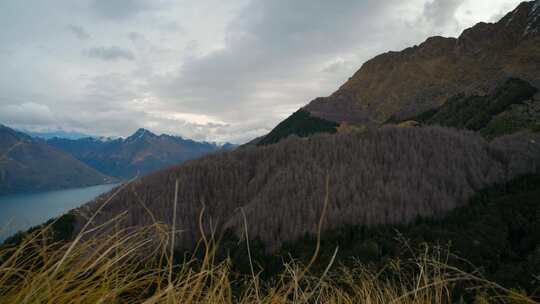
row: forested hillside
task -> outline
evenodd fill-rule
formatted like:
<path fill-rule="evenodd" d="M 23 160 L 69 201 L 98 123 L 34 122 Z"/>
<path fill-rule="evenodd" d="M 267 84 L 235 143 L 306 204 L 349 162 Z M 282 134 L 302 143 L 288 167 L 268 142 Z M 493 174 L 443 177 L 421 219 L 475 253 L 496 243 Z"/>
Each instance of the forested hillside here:
<path fill-rule="evenodd" d="M 275 250 L 283 243 L 314 232 L 324 201 L 326 175 L 330 180 L 330 202 L 325 229 L 332 229 L 344 225 L 366 225 L 406 223 L 420 216 L 440 216 L 463 204 L 477 191 L 495 183 L 501 183 L 522 174 L 540 171 L 540 139 L 538 134 L 526 134 L 504 137 L 489 143 L 476 134 L 435 127 L 408 129 L 388 127 L 357 134 L 318 135 L 307 139 L 291 138 L 274 145 L 241 149 L 233 152 L 217 154 L 148 176 L 134 182 L 112 199 L 96 218 L 96 223 L 102 223 L 127 210 L 122 227 L 145 225 L 158 221 L 172 223 L 175 179 L 180 181 L 177 211 L 177 226 L 181 231 L 178 244 L 190 248 L 199 238 L 197 217 L 205 205 L 205 226 L 221 231 L 228 227 L 239 227 L 242 222 L 238 208 L 244 208 L 250 235 L 263 241 L 270 250 Z M 105 196 L 79 210 L 87 216 L 105 201 Z M 78 216 L 78 228 L 85 217 Z"/>
<path fill-rule="evenodd" d="M 536 131 L 540 129 L 540 98 L 535 97 L 539 90 L 522 79 L 510 78 L 499 86 L 490 94 L 482 96 L 475 95 L 467 96 L 460 94 L 449 99 L 445 104 L 438 108 L 427 111 L 417 116 L 403 120 L 412 120 L 424 124 L 444 126 L 477 131 L 488 139 L 525 130 Z M 399 122 L 392 117 L 388 122 Z"/>
<path fill-rule="evenodd" d="M 313 117 L 310 113 L 304 110 L 300 109 L 275 127 L 271 132 L 260 139 L 257 143 L 257 145 L 263 145 L 274 144 L 291 135 L 295 135 L 301 137 L 307 137 L 319 133 L 336 133 L 339 124 L 334 122 L 325 120 L 317 117 Z"/>
<path fill-rule="evenodd" d="M 419 218 L 406 225 L 379 225 L 371 227 L 360 225 L 346 225 L 326 232 L 321 235 L 320 255 L 314 266 L 317 272 L 322 273 L 329 263 L 337 249 L 335 264 L 344 265 L 352 268 L 359 263 L 371 265 L 378 271 L 385 266 L 389 260 L 398 258 L 404 261 L 411 259 L 424 244 L 453 252 L 446 262 L 451 265 L 481 276 L 507 287 L 526 290 L 532 295 L 540 282 L 540 205 L 540 175 L 528 175 L 517 178 L 506 184 L 499 184 L 480 191 L 472 197 L 467 205 L 454 209 L 442 218 Z M 264 245 L 256 239 L 249 240 L 254 264 L 264 271 L 265 277 L 271 277 L 284 271 L 281 260 L 291 257 L 307 263 L 315 250 L 316 240 L 314 236 L 306 236 L 297 240 L 286 243 L 277 253 L 266 254 Z M 223 251 L 228 253 L 233 259 L 236 272 L 249 273 L 250 269 L 246 249 L 247 244 L 234 235 L 227 234 L 223 241 Z"/>

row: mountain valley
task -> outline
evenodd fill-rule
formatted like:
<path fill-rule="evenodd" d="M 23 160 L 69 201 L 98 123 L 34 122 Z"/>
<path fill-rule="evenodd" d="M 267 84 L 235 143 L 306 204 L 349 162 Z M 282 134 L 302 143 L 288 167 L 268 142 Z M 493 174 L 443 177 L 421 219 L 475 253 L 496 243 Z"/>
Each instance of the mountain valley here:
<path fill-rule="evenodd" d="M 75 279 L 108 277 L 109 267 L 86 270 L 109 258 L 123 268 L 122 249 L 140 276 L 157 273 L 144 288 L 120 294 L 115 300 L 141 293 L 146 301 L 155 290 L 167 295 L 168 304 L 181 297 L 167 293 L 180 285 L 180 291 L 204 289 L 217 281 L 228 287 L 217 297 L 231 303 L 247 294 L 248 303 L 267 303 L 259 298 L 259 291 L 278 294 L 285 300 L 273 303 L 335 303 L 354 303 L 374 291 L 375 281 L 398 282 L 388 294 L 392 301 L 377 300 L 372 303 L 538 303 L 540 299 L 540 108 L 540 0 L 523 2 L 493 23 L 479 22 L 454 38 L 435 36 L 402 51 L 390 51 L 368 60 L 331 95 L 313 99 L 259 137 L 239 146 L 196 141 L 142 129 L 125 138 L 36 138 L 0 125 L 0 194 L 120 182 L 114 189 L 40 226 L 15 234 L 0 247 L 12 249 L 33 239 L 54 244 L 36 255 L 32 246 L 22 255 L 48 257 L 47 250 L 66 245 L 68 251 L 51 254 L 62 257 L 46 271 L 63 275 L 67 268 L 60 265 L 79 244 L 95 258 Z M 350 298 L 330 297 L 320 301 L 309 290 L 314 287 L 324 297 L 327 290 L 350 291 L 343 280 L 367 282 L 362 294 Z M 217 86 L 219 98 L 226 99 L 234 88 Z M 436 286 L 438 300 L 417 294 Z M 203 125 L 213 113 L 207 115 L 190 114 Z M 288 274 L 292 278 L 284 290 L 272 286 L 285 282 Z M 196 280 L 190 285 L 178 279 L 185 275 Z M 201 101 L 186 97 L 185 104 Z M 136 61 L 127 52 L 123 60 Z M 411 288 L 406 278 L 417 279 Z M 227 44 L 242 39 L 234 35 Z M 185 302 L 198 302 L 190 295 Z M 197 88 L 214 85 L 196 83 Z M 77 264 L 80 257 L 69 262 Z"/>

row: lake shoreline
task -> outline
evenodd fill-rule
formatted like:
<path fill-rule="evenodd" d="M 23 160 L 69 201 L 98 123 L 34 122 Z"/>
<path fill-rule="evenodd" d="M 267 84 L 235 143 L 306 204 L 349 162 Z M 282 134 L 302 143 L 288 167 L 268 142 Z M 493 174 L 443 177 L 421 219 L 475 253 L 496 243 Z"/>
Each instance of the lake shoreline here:
<path fill-rule="evenodd" d="M 114 180 L 110 180 L 106 182 L 102 183 L 94 184 L 83 185 L 66 187 L 57 187 L 44 190 L 33 191 L 33 190 L 24 191 L 10 192 L 6 192 L 0 193 L 0 198 L 7 196 L 21 195 L 25 195 L 40 194 L 52 192 L 69 190 L 100 186 L 107 185 L 119 185 L 125 182 L 125 180 L 116 179 Z"/>
<path fill-rule="evenodd" d="M 43 223 L 52 218 L 62 215 L 70 210 L 75 209 L 103 194 L 108 192 L 122 183 L 107 183 L 93 186 L 46 191 L 42 192 L 24 193 L 9 194 L 0 196 L 0 208 L 2 208 L 0 215 L 0 242 L 19 231 L 23 231 L 29 228 Z"/>

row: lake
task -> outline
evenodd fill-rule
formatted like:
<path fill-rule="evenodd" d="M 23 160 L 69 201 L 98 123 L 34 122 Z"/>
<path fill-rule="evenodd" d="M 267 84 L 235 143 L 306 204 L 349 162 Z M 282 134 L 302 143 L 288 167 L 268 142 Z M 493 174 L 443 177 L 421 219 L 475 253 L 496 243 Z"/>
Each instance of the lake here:
<path fill-rule="evenodd" d="M 119 184 L 106 184 L 95 186 L 37 193 L 19 194 L 0 196 L 0 242 L 18 231 L 27 229 L 33 226 L 43 223 L 51 218 L 59 216 L 67 211 L 78 207 L 103 193 L 107 192 Z"/>

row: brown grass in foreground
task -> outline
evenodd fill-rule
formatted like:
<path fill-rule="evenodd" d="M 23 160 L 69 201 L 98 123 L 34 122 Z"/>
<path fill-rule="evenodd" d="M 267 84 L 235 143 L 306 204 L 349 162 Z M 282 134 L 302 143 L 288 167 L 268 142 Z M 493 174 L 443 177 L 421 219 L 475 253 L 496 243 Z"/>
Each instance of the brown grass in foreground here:
<path fill-rule="evenodd" d="M 500 286 L 446 265 L 440 251 L 428 248 L 413 261 L 390 261 L 385 270 L 377 273 L 360 264 L 353 268 L 328 267 L 327 271 L 317 277 L 310 275 L 308 268 L 292 261 L 284 265 L 286 270 L 281 276 L 270 282 L 263 283 L 256 272 L 246 277 L 231 272 L 231 260 L 214 261 L 214 244 L 208 240 L 202 241 L 206 254 L 202 260 L 190 260 L 173 266 L 165 231 L 158 224 L 138 231 L 121 231 L 114 235 L 88 240 L 80 240 L 76 245 L 72 242 L 48 244 L 42 236 L 45 231 L 28 238 L 21 245 L 0 249 L 0 303 L 452 303 L 466 287 L 469 293 L 476 294 L 476 303 L 536 303 L 518 293 L 506 290 Z"/>
<path fill-rule="evenodd" d="M 219 260 L 215 258 L 219 243 L 211 236 L 207 237 L 200 223 L 202 239 L 199 245 L 204 251 L 203 259 L 186 258 L 184 262 L 174 264 L 173 259 L 174 238 L 170 237 L 176 229 L 174 220 L 172 228 L 158 223 L 144 228 L 126 230 L 116 229 L 121 215 L 96 229 L 112 229 L 117 232 L 100 235 L 94 230 L 83 229 L 72 241 L 52 243 L 48 227 L 27 236 L 18 246 L 0 246 L 0 303 L 277 303 L 385 303 L 452 303 L 463 300 L 460 296 L 466 292 L 469 296 L 468 302 L 481 303 L 538 303 L 518 292 L 509 290 L 472 274 L 468 274 L 445 263 L 448 255 L 439 249 L 426 247 L 413 260 L 390 260 L 384 270 L 376 271 L 362 264 L 349 268 L 334 265 L 334 258 L 322 274 L 315 276 L 309 271 L 318 254 L 318 246 L 310 262 L 304 266 L 296 261 L 284 262 L 284 273 L 272 280 L 262 281 L 252 265 L 251 275 L 242 275 L 232 272 L 230 259 Z M 318 227 L 319 235 L 328 202 L 328 194 Z M 205 208 L 198 219 L 201 224 Z"/>

